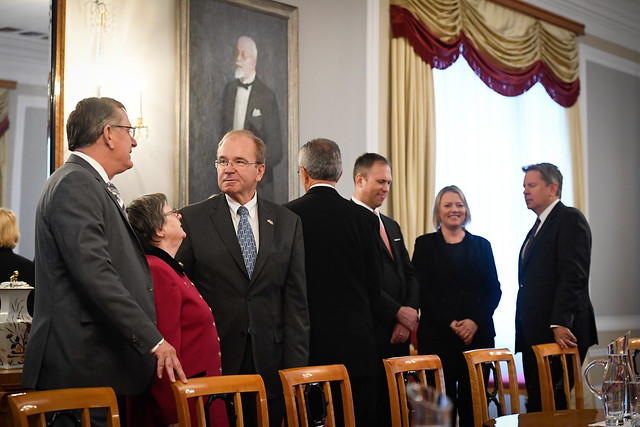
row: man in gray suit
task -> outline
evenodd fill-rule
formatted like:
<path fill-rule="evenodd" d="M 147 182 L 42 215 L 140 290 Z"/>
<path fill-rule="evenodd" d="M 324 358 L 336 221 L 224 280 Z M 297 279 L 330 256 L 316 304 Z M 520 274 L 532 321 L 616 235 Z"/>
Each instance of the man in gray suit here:
<path fill-rule="evenodd" d="M 247 130 L 235 130 L 226 134 L 218 145 L 216 165 L 218 174 L 218 184 L 223 193 L 181 209 L 183 228 L 187 235 L 176 257 L 184 266 L 185 270 L 213 311 L 220 337 L 223 375 L 259 373 L 263 377 L 268 397 L 270 424 L 279 427 L 284 417 L 284 402 L 278 369 L 308 365 L 309 321 L 306 290 L 304 250 L 301 220 L 290 211 L 259 196 L 256 189 L 265 172 L 266 149 L 262 140 Z M 255 401 L 242 406 L 246 410 L 255 407 Z"/>
<path fill-rule="evenodd" d="M 135 132 L 121 103 L 109 98 L 88 98 L 79 102 L 67 121 L 68 146 L 71 153 L 69 159 L 48 180 L 38 204 L 36 215 L 36 281 L 38 292 L 22 376 L 22 384 L 28 388 L 45 389 L 100 386 L 111 386 L 118 396 L 121 419 L 125 419 L 124 395 L 136 395 L 148 388 L 156 371 L 159 377 L 166 373 L 173 382 L 177 378 L 187 382 L 174 349 L 157 331 L 152 280 L 143 250 L 128 222 L 118 192 L 110 181 L 114 176 L 132 167 L 130 153 L 137 144 L 133 137 Z M 56 425 L 62 425 L 66 418 L 58 417 Z"/>

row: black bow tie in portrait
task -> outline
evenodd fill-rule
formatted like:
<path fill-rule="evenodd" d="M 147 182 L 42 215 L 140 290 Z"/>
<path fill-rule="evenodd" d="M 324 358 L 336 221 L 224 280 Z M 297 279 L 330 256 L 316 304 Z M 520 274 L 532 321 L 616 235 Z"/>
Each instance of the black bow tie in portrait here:
<path fill-rule="evenodd" d="M 242 87 L 246 89 L 249 89 L 253 82 L 249 83 L 242 83 L 238 78 L 238 86 Z"/>

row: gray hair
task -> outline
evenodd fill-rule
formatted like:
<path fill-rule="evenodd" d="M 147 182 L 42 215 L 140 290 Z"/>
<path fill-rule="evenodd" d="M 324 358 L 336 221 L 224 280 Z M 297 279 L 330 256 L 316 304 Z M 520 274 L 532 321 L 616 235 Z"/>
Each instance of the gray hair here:
<path fill-rule="evenodd" d="M 266 164 L 266 146 L 262 139 L 257 136 L 250 131 L 242 129 L 228 131 L 222 138 L 218 145 L 217 150 L 229 139 L 236 136 L 245 136 L 253 140 L 255 144 L 256 150 L 256 161 L 261 164 Z M 217 158 L 217 151 L 216 156 Z"/>
<path fill-rule="evenodd" d="M 547 187 L 551 184 L 554 183 L 558 184 L 558 189 L 556 194 L 559 200 L 561 197 L 563 178 L 562 174 L 558 168 L 558 167 L 550 163 L 541 163 L 537 164 L 534 164 L 527 166 L 522 167 L 522 171 L 526 173 L 530 171 L 536 171 L 540 172 L 541 178 L 545 183 Z"/>
<path fill-rule="evenodd" d="M 432 220 L 434 228 L 437 230 L 441 227 L 440 214 L 440 206 L 443 196 L 447 193 L 454 193 L 460 196 L 465 207 L 466 211 L 465 218 L 462 225 L 465 226 L 471 222 L 471 215 L 469 207 L 466 198 L 464 194 L 460 188 L 454 185 L 450 185 L 442 188 L 435 198 L 433 210 L 433 216 Z"/>
<path fill-rule="evenodd" d="M 154 193 L 141 196 L 135 199 L 127 206 L 126 210 L 129 221 L 138 239 L 146 252 L 154 246 L 152 242 L 155 242 L 156 231 L 163 227 L 166 219 L 163 209 L 168 202 L 166 196 L 161 193 Z"/>
<path fill-rule="evenodd" d="M 105 97 L 101 98 L 86 98 L 78 102 L 74 111 L 71 112 L 68 118 L 66 126 L 69 150 L 72 151 L 92 145 L 101 135 L 106 125 L 115 125 L 119 119 L 118 112 L 119 109 L 126 110 L 123 104 L 114 99 Z"/>
<path fill-rule="evenodd" d="M 312 179 L 334 182 L 337 182 L 340 177 L 342 170 L 341 152 L 339 146 L 334 142 L 328 139 L 318 138 L 310 141 L 303 145 L 299 152 L 299 165 L 303 167 Z"/>

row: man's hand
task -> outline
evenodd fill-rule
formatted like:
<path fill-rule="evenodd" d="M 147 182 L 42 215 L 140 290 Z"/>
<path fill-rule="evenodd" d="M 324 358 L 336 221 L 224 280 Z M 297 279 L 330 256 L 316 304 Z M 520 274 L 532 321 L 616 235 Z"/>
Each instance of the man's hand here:
<path fill-rule="evenodd" d="M 477 331 L 478 327 L 474 321 L 470 319 L 466 319 L 459 321 L 455 320 L 451 322 L 450 327 L 458 336 L 462 340 L 465 345 L 469 345 L 472 341 L 474 336 Z"/>
<path fill-rule="evenodd" d="M 414 308 L 406 306 L 402 306 L 398 311 L 396 315 L 398 322 L 411 331 L 415 330 L 418 320 L 418 312 Z"/>
<path fill-rule="evenodd" d="M 391 339 L 391 344 L 398 344 L 406 342 L 410 337 L 411 331 L 400 323 L 397 323 L 394 328 Z"/>
<path fill-rule="evenodd" d="M 552 328 L 554 335 L 555 342 L 562 348 L 560 349 L 566 349 L 570 347 L 574 348 L 577 347 L 577 340 L 570 330 L 570 329 L 562 326 L 558 326 Z"/>
<path fill-rule="evenodd" d="M 166 369 L 169 380 L 172 382 L 176 382 L 176 375 L 183 383 L 187 383 L 187 379 L 184 373 L 174 347 L 169 344 L 165 339 L 153 353 L 157 359 L 157 376 L 161 379 L 163 375 L 163 370 Z"/>

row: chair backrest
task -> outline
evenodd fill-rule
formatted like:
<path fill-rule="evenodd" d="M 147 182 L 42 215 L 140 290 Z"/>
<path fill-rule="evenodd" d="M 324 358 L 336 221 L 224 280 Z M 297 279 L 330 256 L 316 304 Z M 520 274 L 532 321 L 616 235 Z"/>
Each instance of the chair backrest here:
<path fill-rule="evenodd" d="M 637 355 L 640 354 L 640 338 L 630 338 L 628 346 L 629 354 L 629 358 L 632 368 L 637 375 L 640 375 L 640 364 L 638 364 L 640 356 Z"/>
<path fill-rule="evenodd" d="M 542 408 L 543 411 L 555 411 L 556 407 L 554 395 L 554 383 L 552 378 L 551 363 L 551 357 L 557 356 L 561 361 L 563 376 L 563 383 L 564 397 L 567 403 L 567 409 L 584 409 L 584 401 L 580 358 L 579 353 L 577 348 L 571 348 L 563 349 L 556 343 L 550 343 L 531 346 L 536 356 L 539 376 Z M 567 355 L 572 361 L 572 366 L 571 371 L 573 376 L 575 395 L 575 407 L 571 408 L 571 391 L 569 375 L 570 370 L 567 361 Z"/>
<path fill-rule="evenodd" d="M 240 427 L 244 426 L 244 422 L 241 393 L 255 393 L 256 402 L 258 426 L 268 427 L 269 423 L 268 418 L 267 398 L 264 384 L 260 375 L 226 375 L 218 376 L 190 378 L 187 384 L 177 381 L 171 384 L 177 408 L 179 426 L 184 427 L 192 427 L 191 418 L 188 401 L 194 398 L 198 427 L 206 427 L 205 403 L 209 396 L 232 398 L 236 419 L 236 426 Z"/>
<path fill-rule="evenodd" d="M 355 427 L 355 419 L 350 380 L 345 366 L 341 364 L 328 365 L 308 367 L 292 368 L 279 371 L 283 387 L 287 416 L 288 427 L 309 427 L 310 408 L 307 403 L 307 396 L 311 397 L 312 391 L 317 399 L 323 398 L 326 412 L 325 426 L 330 427 L 336 427 L 335 415 L 331 384 L 339 385 L 342 403 L 342 409 L 345 427 Z M 318 408 L 314 404 L 312 408 Z"/>
<path fill-rule="evenodd" d="M 393 426 L 410 427 L 409 408 L 407 402 L 406 389 L 406 385 L 411 375 L 417 381 L 423 384 L 427 384 L 426 372 L 430 371 L 434 373 L 435 381 L 435 388 L 442 393 L 446 393 L 444 379 L 443 370 L 440 358 L 436 355 L 417 355 L 413 356 L 406 356 L 383 359 L 385 368 L 390 401 L 391 419 Z"/>
<path fill-rule="evenodd" d="M 463 353 L 466 360 L 469 372 L 474 416 L 474 426 L 480 427 L 484 421 L 490 419 L 489 413 L 488 400 L 493 401 L 496 405 L 499 415 L 506 415 L 505 390 L 501 362 L 506 363 L 509 381 L 508 394 L 510 398 L 510 414 L 516 414 L 520 412 L 519 391 L 515 365 L 512 353 L 507 348 L 501 349 L 480 349 L 467 351 Z M 486 387 L 490 373 L 492 373 L 496 390 L 488 397 Z"/>
<path fill-rule="evenodd" d="M 8 396 L 8 400 L 13 416 L 13 425 L 19 427 L 48 426 L 44 414 L 53 412 L 77 410 L 82 426 L 87 427 L 91 426 L 89 410 L 103 408 L 107 409 L 107 427 L 120 427 L 120 420 L 117 401 L 113 389 L 106 387 L 98 387 L 96 388 L 76 388 L 16 393 Z"/>

